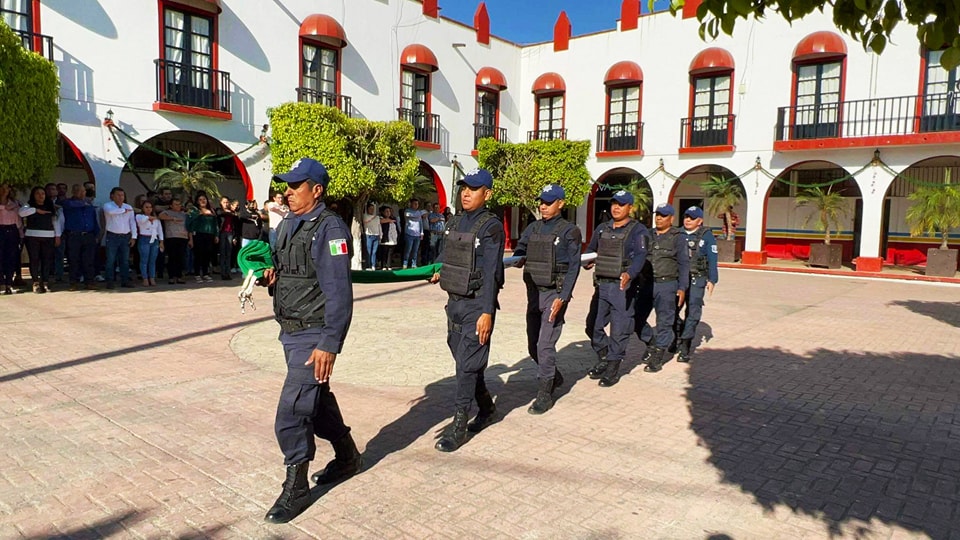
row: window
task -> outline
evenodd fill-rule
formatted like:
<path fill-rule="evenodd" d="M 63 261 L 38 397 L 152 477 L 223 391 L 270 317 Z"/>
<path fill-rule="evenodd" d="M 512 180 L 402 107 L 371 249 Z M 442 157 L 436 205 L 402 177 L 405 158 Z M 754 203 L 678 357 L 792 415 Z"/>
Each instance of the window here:
<path fill-rule="evenodd" d="M 499 141 L 499 134 L 497 133 L 499 101 L 499 92 L 478 88 L 476 92 L 476 119 L 474 148 L 476 148 L 477 141 L 482 138 L 495 138 Z"/>
<path fill-rule="evenodd" d="M 924 82 L 923 109 L 920 128 L 922 132 L 956 130 L 960 129 L 960 105 L 957 100 L 957 95 L 960 90 L 957 67 L 947 72 L 941 65 L 942 50 L 936 51 L 926 51 L 926 68 L 924 76 Z"/>
<path fill-rule="evenodd" d="M 563 139 L 564 113 L 564 95 L 555 95 L 553 96 L 543 96 L 537 98 L 537 139 L 541 140 Z"/>
<path fill-rule="evenodd" d="M 413 124 L 415 133 L 415 139 L 421 141 L 431 141 L 430 135 L 429 108 L 430 84 L 430 76 L 426 74 L 404 69 L 401 78 L 401 118 Z"/>
<path fill-rule="evenodd" d="M 337 76 L 339 60 L 339 51 L 303 41 L 302 48 L 302 71 L 301 86 L 304 91 L 301 100 L 316 103 L 323 103 L 329 106 L 338 106 L 337 100 L 338 86 Z"/>
<path fill-rule="evenodd" d="M 729 140 L 731 85 L 731 74 L 699 77 L 693 79 L 693 117 L 691 122 L 690 145 L 696 147 L 725 145 L 730 144 Z"/>
<path fill-rule="evenodd" d="M 180 104 L 205 108 L 214 108 L 214 70 L 213 61 L 214 27 L 214 19 L 189 12 L 185 12 L 164 8 L 163 58 L 166 101 Z"/>
<path fill-rule="evenodd" d="M 639 119 L 641 86 L 612 87 L 608 88 L 608 96 L 609 104 L 605 145 L 604 150 L 610 151 L 639 150 Z"/>
<path fill-rule="evenodd" d="M 33 0 L 0 0 L 0 13 L 4 22 L 15 32 L 19 34 L 25 33 L 29 33 L 33 31 L 33 21 L 32 4 Z"/>
<path fill-rule="evenodd" d="M 795 111 L 793 139 L 801 139 L 835 137 L 839 136 L 839 123 L 840 97 L 842 77 L 842 61 L 837 60 L 823 63 L 800 65 L 796 66 Z"/>

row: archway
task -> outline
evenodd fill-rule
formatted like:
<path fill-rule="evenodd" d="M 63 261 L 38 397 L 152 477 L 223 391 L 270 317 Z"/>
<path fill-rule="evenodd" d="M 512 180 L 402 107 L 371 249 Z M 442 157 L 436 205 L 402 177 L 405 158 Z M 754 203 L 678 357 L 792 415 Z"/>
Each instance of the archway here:
<path fill-rule="evenodd" d="M 880 253 L 884 258 L 885 263 L 902 266 L 909 266 L 926 263 L 927 249 L 939 247 L 939 238 L 931 236 L 912 238 L 905 217 L 907 209 L 913 204 L 907 197 L 919 187 L 926 185 L 943 184 L 948 177 L 953 184 L 960 180 L 960 156 L 946 155 L 929 158 L 916 162 L 905 169 L 893 180 L 885 195 L 881 226 L 881 248 Z"/>
<path fill-rule="evenodd" d="M 60 132 L 57 143 L 57 164 L 50 177 L 50 181 L 59 184 L 67 184 L 67 197 L 71 197 L 70 186 L 74 184 L 82 184 L 91 183 L 96 184 L 96 180 L 88 160 L 75 144 Z"/>
<path fill-rule="evenodd" d="M 206 134 L 190 131 L 171 131 L 151 137 L 131 153 L 122 171 L 119 186 L 125 190 L 127 201 L 133 201 L 137 196 L 154 189 L 154 172 L 158 169 L 167 167 L 174 161 L 170 153 L 175 152 L 180 155 L 189 154 L 191 158 L 199 158 L 206 155 L 211 155 L 215 157 L 228 156 L 233 157 L 209 162 L 210 169 L 223 175 L 226 179 L 218 186 L 222 196 L 241 201 L 252 200 L 254 195 L 253 188 L 249 175 L 241 159 L 220 141 Z"/>
<path fill-rule="evenodd" d="M 839 233 L 831 231 L 831 243 L 842 245 L 842 261 L 850 261 L 858 255 L 861 228 L 862 196 L 858 184 L 845 169 L 832 162 L 816 160 L 797 163 L 784 170 L 772 183 L 765 196 L 763 248 L 771 258 L 808 260 L 810 252 L 810 245 L 823 242 L 824 233 L 816 230 L 814 208 L 797 206 L 797 195 L 812 187 L 821 186 L 823 190 L 840 194 L 847 199 L 847 215 L 842 221 Z"/>
<path fill-rule="evenodd" d="M 447 200 L 446 191 L 443 185 L 441 177 L 433 167 L 426 162 L 421 160 L 418 173 L 418 179 L 425 179 L 425 181 L 418 181 L 415 186 L 414 197 L 419 198 L 425 209 L 434 203 L 439 204 L 441 210 L 447 206 Z"/>
<path fill-rule="evenodd" d="M 746 227 L 747 205 L 745 188 L 735 173 L 725 167 L 712 164 L 707 164 L 694 167 L 679 176 L 670 193 L 669 200 L 680 217 L 678 226 L 682 224 L 682 213 L 691 206 L 698 206 L 704 210 L 704 226 L 713 229 L 719 238 L 724 228 L 724 218 L 721 212 L 708 212 L 706 199 L 703 193 L 702 184 L 714 177 L 726 179 L 737 179 L 733 182 L 739 186 L 742 196 L 739 203 L 734 206 L 732 211 L 737 239 L 737 254 L 742 250 Z"/>
<path fill-rule="evenodd" d="M 625 167 L 620 167 L 605 172 L 595 181 L 587 198 L 587 220 L 584 240 L 588 241 L 597 225 L 609 219 L 610 200 L 616 188 L 628 185 L 637 181 L 651 191 L 651 197 L 640 218 L 645 225 L 650 226 L 653 208 L 652 199 L 652 190 L 645 177 L 635 170 Z"/>

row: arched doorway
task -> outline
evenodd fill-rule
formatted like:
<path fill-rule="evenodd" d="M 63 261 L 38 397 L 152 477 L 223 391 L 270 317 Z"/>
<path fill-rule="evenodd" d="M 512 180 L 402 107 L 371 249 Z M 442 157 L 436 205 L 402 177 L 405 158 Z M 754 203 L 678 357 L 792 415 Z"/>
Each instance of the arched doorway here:
<path fill-rule="evenodd" d="M 902 171 L 893 181 L 885 194 L 881 225 L 881 254 L 888 265 L 911 266 L 926 262 L 927 249 L 939 247 L 940 242 L 938 237 L 929 236 L 912 238 L 908 226 L 905 218 L 907 210 L 913 203 L 907 198 L 918 188 L 925 185 L 944 184 L 949 177 L 950 183 L 956 183 L 960 178 L 960 157 L 949 155 L 925 159 L 917 162 Z"/>
<path fill-rule="evenodd" d="M 847 201 L 847 212 L 839 231 L 831 231 L 831 243 L 842 245 L 842 261 L 850 261 L 858 255 L 862 212 L 862 197 L 858 184 L 845 169 L 834 163 L 826 161 L 807 161 L 792 165 L 782 172 L 772 183 L 765 196 L 765 218 L 763 238 L 763 248 L 771 258 L 805 260 L 809 258 L 811 244 L 822 243 L 825 232 L 816 230 L 814 208 L 797 206 L 797 196 L 812 187 L 819 186 L 825 191 L 841 194 Z"/>
<path fill-rule="evenodd" d="M 646 188 L 650 193 L 649 201 L 639 213 L 639 220 L 650 227 L 653 208 L 651 187 L 643 175 L 632 169 L 625 167 L 620 167 L 608 171 L 603 174 L 594 182 L 587 200 L 587 220 L 584 241 L 589 240 L 596 226 L 611 218 L 609 213 L 611 197 L 616 190 L 632 183 L 637 183 Z"/>
<path fill-rule="evenodd" d="M 154 173 L 157 169 L 167 167 L 174 162 L 173 151 L 182 156 L 188 153 L 193 160 L 211 154 L 214 158 L 229 156 L 233 157 L 208 162 L 210 169 L 223 175 L 226 179 L 219 185 L 220 195 L 240 201 L 253 200 L 253 187 L 246 169 L 239 157 L 233 155 L 232 151 L 217 139 L 203 133 L 188 131 L 173 131 L 151 137 L 130 154 L 121 174 L 119 186 L 125 190 L 127 201 L 134 201 L 137 195 L 145 194 L 149 190 L 155 190 Z"/>
<path fill-rule="evenodd" d="M 57 154 L 58 162 L 50 177 L 50 181 L 58 184 L 65 184 L 67 188 L 67 197 L 71 196 L 69 189 L 74 184 L 84 184 L 91 183 L 96 184 L 96 180 L 92 170 L 86 158 L 76 145 L 66 136 L 60 132 L 57 143 Z"/>
<path fill-rule="evenodd" d="M 682 174 L 674 185 L 669 198 L 678 215 L 678 226 L 682 225 L 682 213 L 691 206 L 697 206 L 704 210 L 704 226 L 713 229 L 719 238 L 724 225 L 722 211 L 709 212 L 707 206 L 709 206 L 703 191 L 703 184 L 712 178 L 737 179 L 733 181 L 740 188 L 741 200 L 732 208 L 733 220 L 737 237 L 737 253 L 741 252 L 746 229 L 747 203 L 744 186 L 733 172 L 725 167 L 712 164 L 705 164 L 693 168 Z"/>
<path fill-rule="evenodd" d="M 441 210 L 446 207 L 448 203 L 445 189 L 443 185 L 441 177 L 431 165 L 421 160 L 418 173 L 417 180 L 414 187 L 414 197 L 420 200 L 424 208 L 430 208 L 434 202 L 439 205 Z"/>

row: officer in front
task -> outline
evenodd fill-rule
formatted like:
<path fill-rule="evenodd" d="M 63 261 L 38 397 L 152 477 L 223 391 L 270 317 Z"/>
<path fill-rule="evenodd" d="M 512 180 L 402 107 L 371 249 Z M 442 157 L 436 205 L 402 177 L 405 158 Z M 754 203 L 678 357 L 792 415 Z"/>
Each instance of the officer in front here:
<path fill-rule="evenodd" d="M 651 328 L 647 322 L 650 312 L 650 308 L 638 310 L 636 314 L 636 329 L 639 337 L 647 346 L 647 351 L 644 357 L 646 364 L 644 371 L 653 373 L 661 370 L 664 363 L 668 360 L 665 355 L 675 336 L 673 326 L 678 308 L 684 304 L 686 290 L 689 284 L 689 261 L 685 239 L 681 230 L 673 226 L 674 208 L 669 204 L 659 204 L 654 213 L 655 230 L 651 240 L 649 256 L 653 271 L 653 301 L 645 305 L 651 306 L 656 313 L 656 329 Z"/>
<path fill-rule="evenodd" d="M 580 266 L 581 234 L 576 225 L 565 220 L 560 214 L 565 202 L 565 192 L 559 184 L 550 184 L 543 188 L 538 200 L 541 219 L 529 224 L 524 230 L 514 252 L 515 256 L 523 257 L 519 266 L 524 268 L 523 277 L 527 294 L 526 327 L 529 353 L 538 366 L 539 387 L 535 401 L 528 409 L 529 414 L 543 414 L 554 406 L 553 393 L 563 382 L 562 374 L 556 367 L 556 344 L 560 336 L 564 322 L 564 315 L 578 277 Z"/>
<path fill-rule="evenodd" d="M 322 199 L 331 180 L 325 167 L 314 159 L 304 158 L 296 162 L 288 173 L 274 176 L 273 181 L 287 184 L 286 195 L 290 211 L 280 224 L 273 256 L 274 268 L 266 270 L 261 281 L 270 288 L 287 366 L 287 374 L 282 389 L 275 421 L 275 433 L 286 464 L 286 477 L 281 494 L 264 519 L 270 523 L 285 523 L 297 516 L 310 502 L 310 490 L 307 478 L 309 463 L 315 456 L 315 437 L 331 441 L 336 457 L 312 479 L 321 484 L 339 482 L 356 474 L 362 468 L 362 458 L 343 420 L 339 406 L 329 384 L 335 361 L 341 350 L 352 320 L 353 296 L 350 269 L 352 239 L 348 228 L 339 216 L 327 208 Z"/>
<path fill-rule="evenodd" d="M 591 261 L 586 267 L 594 267 L 594 298 L 587 321 L 587 328 L 591 331 L 591 344 L 598 357 L 598 362 L 588 373 L 591 379 L 600 379 L 599 385 L 607 388 L 619 382 L 619 371 L 634 324 L 633 316 L 636 281 L 646 261 L 649 240 L 648 231 L 644 225 L 630 217 L 633 208 L 634 196 L 623 189 L 614 193 L 611 202 L 611 220 L 601 224 L 595 229 L 586 252 L 597 254 L 596 261 Z M 609 336 L 604 332 L 608 322 L 610 326 Z"/>
<path fill-rule="evenodd" d="M 447 342 L 455 361 L 457 386 L 454 421 L 445 429 L 435 448 L 443 452 L 454 452 L 465 442 L 468 430 L 475 434 L 493 422 L 496 407 L 484 381 L 484 372 L 487 366 L 496 311 L 499 307 L 498 294 L 504 283 L 503 256 L 505 239 L 502 222 L 484 206 L 492 194 L 493 177 L 485 169 L 477 169 L 468 173 L 459 181 L 462 212 L 453 217 L 446 225 L 441 271 L 432 277 L 431 282 L 438 283 L 449 294 L 446 309 L 448 324 Z M 474 399 L 480 409 L 474 420 L 468 423 L 468 415 Z"/>
<path fill-rule="evenodd" d="M 686 305 L 682 331 L 679 337 L 679 347 L 678 362 L 689 362 L 691 355 L 691 344 L 696 334 L 696 330 L 702 316 L 705 292 L 711 294 L 718 280 L 718 248 L 716 239 L 710 229 L 703 227 L 703 210 L 693 205 L 684 212 L 683 221 L 683 231 L 690 263 L 690 282 L 686 296 Z"/>

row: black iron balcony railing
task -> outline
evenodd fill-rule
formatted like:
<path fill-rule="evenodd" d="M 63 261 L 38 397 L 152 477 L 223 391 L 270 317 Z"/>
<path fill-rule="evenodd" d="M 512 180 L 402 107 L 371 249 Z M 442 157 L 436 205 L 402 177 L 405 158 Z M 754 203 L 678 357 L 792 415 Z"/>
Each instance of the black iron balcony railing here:
<path fill-rule="evenodd" d="M 567 129 L 542 129 L 538 130 L 528 131 L 528 141 L 539 140 L 566 140 L 567 136 Z"/>
<path fill-rule="evenodd" d="M 596 152 L 602 152 L 631 151 L 638 151 L 642 149 L 643 122 L 633 122 L 629 123 L 597 125 L 597 135 Z"/>
<path fill-rule="evenodd" d="M 440 145 L 440 123 L 438 115 L 402 108 L 397 109 L 399 119 L 411 123 L 414 128 L 414 138 L 417 141 Z"/>
<path fill-rule="evenodd" d="M 53 37 L 21 30 L 13 30 L 20 37 L 24 48 L 41 55 L 53 62 Z"/>
<path fill-rule="evenodd" d="M 349 96 L 325 92 L 303 87 L 296 88 L 298 102 L 311 103 L 317 103 L 332 107 L 338 108 L 349 117 L 352 116 L 352 102 Z"/>
<path fill-rule="evenodd" d="M 881 98 L 779 108 L 775 139 L 780 141 L 826 138 L 849 138 L 914 134 L 918 133 L 960 130 L 960 101 L 957 94 L 951 92 L 946 94 Z"/>
<path fill-rule="evenodd" d="M 474 148 L 476 149 L 479 140 L 485 138 L 493 138 L 499 142 L 507 142 L 507 132 L 506 128 L 499 128 L 493 125 L 483 124 L 474 124 Z"/>
<path fill-rule="evenodd" d="M 157 102 L 188 106 L 225 112 L 229 112 L 231 99 L 230 80 L 230 73 L 221 71 L 162 59 L 155 60 L 157 83 Z"/>
<path fill-rule="evenodd" d="M 732 146 L 734 142 L 735 115 L 721 115 L 687 118 L 681 119 L 681 148 L 720 146 Z"/>

